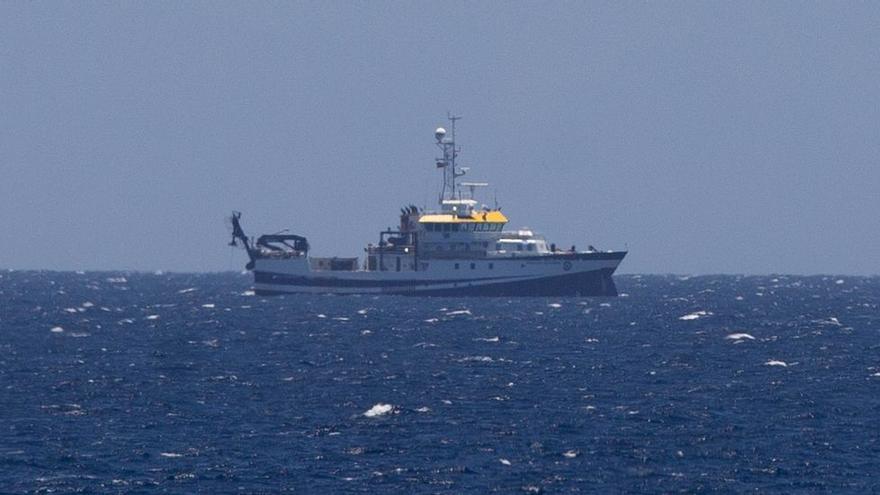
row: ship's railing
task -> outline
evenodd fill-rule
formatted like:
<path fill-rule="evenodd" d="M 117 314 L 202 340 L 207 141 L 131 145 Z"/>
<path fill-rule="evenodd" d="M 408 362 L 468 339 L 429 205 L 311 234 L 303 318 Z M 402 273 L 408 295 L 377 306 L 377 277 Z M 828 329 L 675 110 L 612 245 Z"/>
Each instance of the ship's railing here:
<path fill-rule="evenodd" d="M 483 259 L 488 257 L 487 251 L 478 250 L 467 251 L 461 250 L 463 251 L 425 251 L 420 254 L 420 259 L 426 260 L 429 259 Z"/>
<path fill-rule="evenodd" d="M 381 254 L 392 255 L 411 255 L 415 253 L 416 245 L 400 245 L 376 246 L 370 245 L 365 250 L 368 254 L 377 255 Z"/>
<path fill-rule="evenodd" d="M 358 268 L 358 258 L 325 257 L 321 258 L 312 257 L 309 260 L 311 270 L 316 271 L 356 271 Z"/>
<path fill-rule="evenodd" d="M 262 249 L 257 252 L 257 254 L 260 258 L 271 259 L 285 259 L 302 257 L 306 257 L 306 252 L 302 251 L 285 251 Z"/>

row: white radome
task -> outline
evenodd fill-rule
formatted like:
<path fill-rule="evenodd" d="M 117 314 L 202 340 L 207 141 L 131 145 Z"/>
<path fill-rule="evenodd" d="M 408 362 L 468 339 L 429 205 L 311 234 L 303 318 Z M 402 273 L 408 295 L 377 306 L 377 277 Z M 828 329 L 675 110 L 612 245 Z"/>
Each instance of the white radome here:
<path fill-rule="evenodd" d="M 435 131 L 435 138 L 439 141 L 441 141 L 446 134 L 446 130 L 442 127 L 438 127 Z"/>

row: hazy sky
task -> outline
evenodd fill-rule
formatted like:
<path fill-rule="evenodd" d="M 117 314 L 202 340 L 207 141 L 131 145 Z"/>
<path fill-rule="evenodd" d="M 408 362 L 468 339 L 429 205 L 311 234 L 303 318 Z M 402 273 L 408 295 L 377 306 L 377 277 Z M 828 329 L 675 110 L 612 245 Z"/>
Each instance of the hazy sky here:
<path fill-rule="evenodd" d="M 470 179 L 490 181 L 487 204 L 496 196 L 514 227 L 529 226 L 559 244 L 630 249 L 620 272 L 880 274 L 880 2 L 265 2 L 0 2 L 0 206 L 5 221 L 0 229 L 0 268 L 119 269 L 191 271 L 242 269 L 246 255 L 229 247 L 224 218 L 239 208 L 249 234 L 289 229 L 308 236 L 316 254 L 359 255 L 380 229 L 395 224 L 401 205 L 434 205 L 441 177 L 434 167 L 433 131 L 449 110 L 460 114 L 461 165 L 472 167 Z"/>

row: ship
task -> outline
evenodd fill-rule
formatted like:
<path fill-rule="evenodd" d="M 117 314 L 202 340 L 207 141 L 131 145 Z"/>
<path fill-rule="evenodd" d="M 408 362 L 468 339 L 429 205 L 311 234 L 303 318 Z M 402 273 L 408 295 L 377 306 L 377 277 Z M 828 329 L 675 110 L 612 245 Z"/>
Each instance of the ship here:
<path fill-rule="evenodd" d="M 249 258 L 246 268 L 254 273 L 254 293 L 260 295 L 276 295 L 292 293 L 328 294 L 381 294 L 415 296 L 554 296 L 615 297 L 617 291 L 612 275 L 626 255 L 626 251 L 603 251 L 590 246 L 587 250 L 561 249 L 529 228 L 510 229 L 508 219 L 498 206 L 490 207 L 477 200 L 478 192 L 487 187 L 489 183 L 460 181 L 471 169 L 457 165 L 457 159 L 461 151 L 455 140 L 455 125 L 460 117 L 449 115 L 451 133 L 442 127 L 436 128 L 434 136 L 439 153 L 433 164 L 442 175 L 442 186 L 435 210 L 408 204 L 400 210 L 399 228 L 380 231 L 377 242 L 366 245 L 362 263 L 358 257 L 312 257 L 307 237 L 286 232 L 258 236 L 255 241 L 246 235 L 241 224 L 241 212 L 235 211 L 231 215 L 232 239 L 230 245 L 243 247 Z"/>

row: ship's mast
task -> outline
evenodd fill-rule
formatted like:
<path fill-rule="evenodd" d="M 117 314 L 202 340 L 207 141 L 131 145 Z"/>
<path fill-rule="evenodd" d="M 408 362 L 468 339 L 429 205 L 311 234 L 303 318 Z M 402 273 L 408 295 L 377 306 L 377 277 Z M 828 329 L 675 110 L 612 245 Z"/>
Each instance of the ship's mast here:
<path fill-rule="evenodd" d="M 435 131 L 435 137 L 437 140 L 437 145 L 443 153 L 443 157 L 436 159 L 436 166 L 443 169 L 443 186 L 440 196 L 440 202 L 447 199 L 456 199 L 456 179 L 464 175 L 464 171 L 459 172 L 456 165 L 456 158 L 461 149 L 456 146 L 455 139 L 455 135 L 456 121 L 463 117 L 448 114 L 448 119 L 451 123 L 451 137 L 447 137 L 446 130 L 441 127 Z"/>

